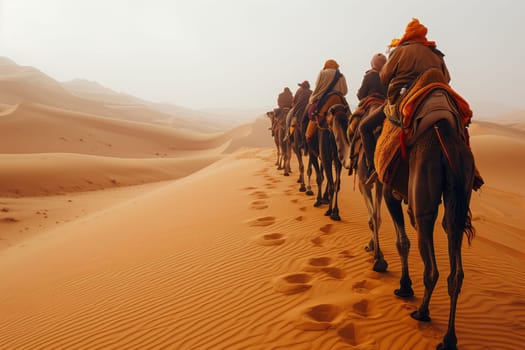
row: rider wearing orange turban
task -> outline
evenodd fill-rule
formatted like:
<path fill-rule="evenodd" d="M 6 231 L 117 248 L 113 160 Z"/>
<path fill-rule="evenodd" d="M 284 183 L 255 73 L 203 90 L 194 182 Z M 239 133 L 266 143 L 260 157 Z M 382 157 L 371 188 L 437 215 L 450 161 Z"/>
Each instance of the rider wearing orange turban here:
<path fill-rule="evenodd" d="M 392 48 L 396 47 L 406 42 L 411 41 L 417 41 L 424 44 L 425 46 L 436 47 L 436 43 L 433 41 L 429 41 L 426 39 L 427 29 L 424 25 L 420 23 L 418 19 L 414 18 L 406 26 L 404 35 L 399 39 L 393 39 L 388 47 Z"/>
<path fill-rule="evenodd" d="M 444 55 L 437 49 L 435 41 L 428 41 L 426 37 L 427 32 L 427 28 L 420 23 L 418 19 L 413 18 L 406 27 L 404 35 L 399 39 L 393 39 L 389 47 L 394 49 L 380 73 L 382 82 L 387 86 L 387 96 L 388 100 L 392 105 L 397 102 L 403 88 L 408 89 L 421 73 L 431 68 L 436 68 L 442 71 L 447 84 L 450 80 L 449 73 L 444 61 Z"/>
<path fill-rule="evenodd" d="M 399 39 L 393 39 L 389 47 L 394 49 L 389 56 L 388 60 L 382 68 L 379 74 L 383 85 L 387 87 L 387 105 L 395 106 L 399 101 L 402 94 L 411 87 L 415 80 L 424 72 L 431 68 L 437 68 L 443 75 L 444 82 L 447 83 L 451 80 L 443 58 L 444 56 L 440 51 L 436 49 L 436 43 L 432 41 L 426 40 L 427 28 L 420 23 L 418 19 L 413 18 L 406 27 L 404 35 Z M 361 134 L 367 160 L 369 166 L 367 183 L 373 181 L 376 175 L 373 167 L 375 146 L 375 138 L 363 132 Z M 382 124 L 385 115 L 381 109 L 378 113 L 369 117 L 368 126 L 371 128 Z M 390 115 L 391 119 L 399 117 L 394 115 Z M 388 111 L 393 111 L 389 107 Z"/>

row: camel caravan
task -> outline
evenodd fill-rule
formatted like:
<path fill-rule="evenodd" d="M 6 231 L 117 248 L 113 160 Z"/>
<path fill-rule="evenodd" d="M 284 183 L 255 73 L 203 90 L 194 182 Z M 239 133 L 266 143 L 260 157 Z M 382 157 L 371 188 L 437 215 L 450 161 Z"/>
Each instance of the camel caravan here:
<path fill-rule="evenodd" d="M 436 43 L 426 39 L 427 28 L 416 19 L 412 19 L 406 27 L 404 35 L 399 39 L 394 39 L 389 46 L 389 57 L 377 53 L 371 59 L 371 67 L 365 74 L 357 96 L 360 102 L 353 112 L 345 98 L 348 91 L 346 81 L 335 60 L 327 60 L 318 75 L 313 91 L 307 81 L 301 82 L 294 96 L 287 87 L 278 97 L 278 107 L 267 113 L 277 151 L 276 165 L 289 177 L 292 152 L 296 155 L 299 166 L 299 191 L 314 195 L 311 185 L 311 176 L 315 170 L 317 188 L 314 206 L 328 205 L 325 215 L 336 221 L 340 219 L 338 200 L 343 168 L 356 178 L 368 212 L 368 223 L 371 233 L 371 240 L 365 249 L 374 255 L 373 271 L 386 272 L 388 265 L 380 249 L 379 232 L 381 221 L 380 209 L 383 199 L 393 221 L 397 236 L 396 245 L 402 264 L 400 284 L 393 294 L 402 298 L 411 298 L 414 293 L 408 267 L 409 240 L 405 230 L 402 203 L 406 204 L 411 224 L 417 231 L 419 252 L 424 264 L 424 295 L 421 305 L 410 317 L 422 322 L 430 322 L 429 303 L 439 275 L 434 252 L 433 232 L 440 202 L 444 205 L 443 227 L 447 234 L 450 271 L 447 281 L 450 300 L 450 309 L 448 329 L 437 349 L 445 350 L 457 349 L 455 326 L 456 307 L 463 280 L 461 249 L 464 235 L 469 243 L 473 239 L 475 231 L 471 221 L 470 204 L 471 192 L 483 186 L 483 181 L 476 168 L 470 147 L 468 129 L 472 116 L 468 103 L 449 86 L 450 77 L 441 52 L 436 47 Z M 304 172 L 303 155 L 308 158 L 306 178 Z"/>

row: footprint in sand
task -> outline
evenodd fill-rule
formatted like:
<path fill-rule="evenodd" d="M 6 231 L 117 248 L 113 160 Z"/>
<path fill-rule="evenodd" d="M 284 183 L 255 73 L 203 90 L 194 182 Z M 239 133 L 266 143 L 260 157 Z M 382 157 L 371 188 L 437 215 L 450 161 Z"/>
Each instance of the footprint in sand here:
<path fill-rule="evenodd" d="M 252 196 L 257 199 L 265 199 L 269 198 L 268 194 L 266 192 L 262 191 L 255 191 L 251 193 L 251 197 Z"/>
<path fill-rule="evenodd" d="M 357 327 L 352 323 L 348 323 L 343 326 L 339 328 L 337 333 L 342 340 L 351 345 L 360 349 L 364 350 L 368 350 L 377 349 L 377 345 L 375 340 L 371 339 L 366 335 Z"/>
<path fill-rule="evenodd" d="M 317 272 L 321 271 L 321 269 L 327 267 L 332 263 L 332 259 L 329 257 L 319 257 L 317 258 L 310 258 L 305 265 L 303 269 L 304 270 L 306 271 Z"/>
<path fill-rule="evenodd" d="M 266 217 L 261 217 L 253 219 L 247 221 L 250 226 L 268 226 L 274 224 L 276 220 L 275 221 L 275 217 L 271 216 L 264 216 Z"/>
<path fill-rule="evenodd" d="M 268 233 L 267 234 L 263 234 L 263 235 L 258 237 L 257 242 L 258 244 L 266 246 L 270 246 L 281 245 L 285 242 L 285 238 L 283 234 L 279 233 Z"/>
<path fill-rule="evenodd" d="M 266 184 L 263 186 L 267 189 L 273 189 L 277 188 L 276 185 L 269 183 L 270 184 Z"/>
<path fill-rule="evenodd" d="M 268 208 L 268 207 L 267 203 L 263 200 L 256 200 L 251 203 L 251 208 L 253 209 L 260 210 Z"/>
<path fill-rule="evenodd" d="M 278 277 L 274 283 L 274 289 L 278 292 L 289 295 L 298 293 L 303 292 L 311 288 L 313 286 L 309 283 L 311 280 L 311 275 L 304 273 L 295 273 Z"/>
<path fill-rule="evenodd" d="M 298 199 L 291 199 L 290 202 L 294 203 L 298 203 Z"/>
<path fill-rule="evenodd" d="M 333 278 L 342 279 L 346 276 L 343 270 L 337 267 L 331 266 L 333 260 L 329 257 L 320 257 L 318 258 L 310 258 L 303 268 L 304 271 L 313 272 L 323 272 Z"/>
<path fill-rule="evenodd" d="M 333 228 L 333 224 L 327 224 L 323 226 L 322 226 L 319 230 L 325 234 L 329 234 L 332 230 Z"/>
<path fill-rule="evenodd" d="M 296 324 L 296 328 L 303 330 L 309 331 L 313 331 L 324 330 L 335 327 L 338 322 L 341 315 L 341 308 L 336 305 L 330 304 L 320 304 L 318 305 L 312 306 L 302 311 Z"/>
<path fill-rule="evenodd" d="M 304 217 L 303 216 L 299 216 L 294 218 L 295 220 L 300 222 L 304 220 Z"/>
<path fill-rule="evenodd" d="M 318 236 L 310 240 L 314 246 L 322 246 L 323 242 L 323 240 L 321 236 Z"/>
<path fill-rule="evenodd" d="M 339 251 L 339 255 L 344 258 L 352 258 L 356 256 L 349 250 L 345 250 L 340 252 Z"/>
<path fill-rule="evenodd" d="M 250 190 L 254 190 L 258 188 L 254 186 L 249 186 L 242 189 L 243 190 L 248 190 L 246 191 Z"/>
<path fill-rule="evenodd" d="M 358 281 L 357 281 L 352 284 L 352 290 L 357 293 L 362 294 L 366 294 L 370 292 L 372 290 L 380 286 L 380 283 L 375 281 L 371 281 L 366 279 Z"/>
<path fill-rule="evenodd" d="M 342 269 L 335 267 L 324 267 L 326 268 L 322 268 L 322 271 L 331 277 L 337 279 L 344 279 L 344 278 L 346 275 Z"/>
<path fill-rule="evenodd" d="M 303 206 L 304 207 L 300 207 L 299 210 L 303 212 L 307 211 L 307 207 Z"/>
<path fill-rule="evenodd" d="M 352 306 L 352 311 L 357 314 L 364 317 L 368 316 L 369 304 L 368 300 L 364 299 L 359 300 L 361 301 L 355 302 Z"/>

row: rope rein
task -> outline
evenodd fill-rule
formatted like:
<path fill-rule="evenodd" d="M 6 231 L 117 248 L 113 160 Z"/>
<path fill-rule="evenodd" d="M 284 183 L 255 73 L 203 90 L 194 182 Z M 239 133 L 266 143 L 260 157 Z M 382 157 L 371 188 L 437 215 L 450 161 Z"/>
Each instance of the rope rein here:
<path fill-rule="evenodd" d="M 456 175 L 456 173 L 452 162 L 449 154 L 444 143 L 441 135 L 439 131 L 439 126 L 438 128 L 437 124 L 434 124 L 434 129 L 436 133 L 442 149 L 446 157 L 450 167 L 453 174 Z"/>

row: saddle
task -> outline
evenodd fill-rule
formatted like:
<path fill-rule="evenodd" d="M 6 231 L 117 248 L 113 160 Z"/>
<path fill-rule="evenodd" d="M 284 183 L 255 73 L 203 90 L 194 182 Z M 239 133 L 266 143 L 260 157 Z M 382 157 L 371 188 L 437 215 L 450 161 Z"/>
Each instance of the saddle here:
<path fill-rule="evenodd" d="M 384 107 L 385 97 L 374 94 L 369 96 L 368 96 L 361 100 L 357 108 L 351 116 L 347 131 L 347 139 L 350 144 L 350 164 L 349 175 L 352 175 L 353 170 L 357 169 L 359 155 L 362 145 L 360 134 L 358 131 L 359 126 L 362 120 L 368 116 L 374 114 Z M 377 140 L 381 131 L 381 126 L 374 131 L 374 135 Z"/>
<path fill-rule="evenodd" d="M 459 133 L 464 136 L 465 142 L 468 143 L 468 135 L 465 128 L 470 122 L 472 114 L 467 102 L 446 83 L 442 73 L 439 69 L 432 68 L 422 73 L 419 77 L 396 105 L 386 105 L 384 110 L 387 117 L 383 125 L 383 130 L 377 142 L 374 160 L 374 164 L 380 180 L 384 183 L 391 183 L 401 158 L 406 159 L 406 147 L 411 145 L 421 134 L 439 120 L 445 119 L 457 127 Z"/>
<path fill-rule="evenodd" d="M 320 102 L 317 106 L 317 110 L 315 113 L 316 120 L 319 125 L 331 124 L 331 120 L 332 119 L 328 120 L 330 116 L 332 116 L 336 113 L 342 112 L 350 115 L 350 108 L 348 103 L 343 95 L 338 92 L 334 91 L 327 94 L 325 100 Z"/>

